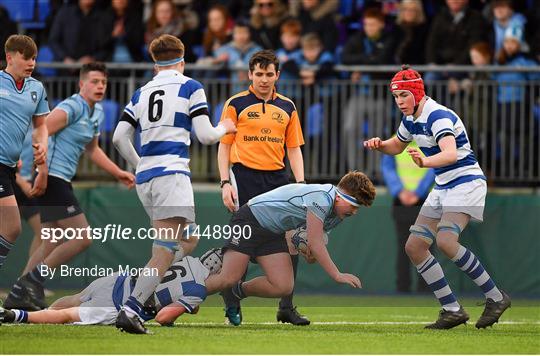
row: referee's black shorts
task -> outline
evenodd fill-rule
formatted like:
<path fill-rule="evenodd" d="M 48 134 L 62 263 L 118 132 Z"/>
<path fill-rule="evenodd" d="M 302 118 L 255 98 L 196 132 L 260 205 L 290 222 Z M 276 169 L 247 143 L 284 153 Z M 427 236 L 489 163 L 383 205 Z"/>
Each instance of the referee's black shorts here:
<path fill-rule="evenodd" d="M 242 228 L 241 231 L 245 232 L 245 236 L 241 236 L 236 239 L 231 239 L 226 243 L 225 248 L 233 250 L 250 256 L 253 262 L 256 257 L 269 255 L 283 252 L 288 254 L 289 251 L 285 237 L 285 233 L 277 234 L 262 227 L 256 219 L 248 205 L 243 205 L 238 211 L 234 213 L 229 225 L 233 227 L 236 225 L 243 227 L 249 226 L 249 228 Z"/>
<path fill-rule="evenodd" d="M 289 184 L 289 175 L 285 169 L 273 171 L 266 171 L 253 169 L 245 166 L 239 163 L 234 163 L 232 169 L 237 186 L 239 206 L 242 206 L 248 202 L 248 200 L 258 195 L 265 193 L 281 186 Z"/>

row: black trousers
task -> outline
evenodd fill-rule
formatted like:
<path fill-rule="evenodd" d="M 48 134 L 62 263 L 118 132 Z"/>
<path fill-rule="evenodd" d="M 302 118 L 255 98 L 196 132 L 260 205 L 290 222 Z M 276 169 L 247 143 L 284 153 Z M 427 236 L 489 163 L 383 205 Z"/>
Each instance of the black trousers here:
<path fill-rule="evenodd" d="M 412 280 L 411 262 L 405 251 L 405 244 L 410 234 L 409 229 L 415 222 L 424 200 L 419 201 L 415 206 L 406 206 L 402 205 L 398 198 L 395 198 L 393 203 L 392 212 L 397 239 L 396 273 L 396 288 L 397 292 L 407 293 L 411 292 Z M 429 289 L 423 278 L 417 278 L 417 292 L 429 292 Z"/>

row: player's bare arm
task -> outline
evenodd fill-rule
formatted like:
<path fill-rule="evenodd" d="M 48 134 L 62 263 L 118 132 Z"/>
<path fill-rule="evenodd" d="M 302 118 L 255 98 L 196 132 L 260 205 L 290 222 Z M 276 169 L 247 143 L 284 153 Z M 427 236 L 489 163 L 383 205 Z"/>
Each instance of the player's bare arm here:
<path fill-rule="evenodd" d="M 409 147 L 407 151 L 415 163 L 417 165 L 422 168 L 435 168 L 444 167 L 452 164 L 457 161 L 457 151 L 455 137 L 451 134 L 440 139 L 438 143 L 441 150 L 441 152 L 432 156 L 428 157 L 423 156 L 421 152 L 416 149 L 410 148 Z"/>
<path fill-rule="evenodd" d="M 332 260 L 324 243 L 323 236 L 323 222 L 314 214 L 308 211 L 307 216 L 307 222 L 306 222 L 308 238 L 308 247 L 314 257 L 325 271 L 337 282 L 347 284 L 355 288 L 361 288 L 361 281 L 355 276 L 347 273 L 341 273 L 335 264 Z"/>
<path fill-rule="evenodd" d="M 97 135 L 85 147 L 85 152 L 94 163 L 107 172 L 113 176 L 119 181 L 125 185 L 130 189 L 134 187 L 135 183 L 135 176 L 131 173 L 123 170 L 118 167 L 115 163 L 111 161 L 99 146 L 98 139 Z"/>
<path fill-rule="evenodd" d="M 364 142 L 364 147 L 371 150 L 376 150 L 389 155 L 395 155 L 399 154 L 404 151 L 408 144 L 408 143 L 400 140 L 396 137 L 393 137 L 387 140 L 382 140 L 378 137 L 374 137 Z"/>

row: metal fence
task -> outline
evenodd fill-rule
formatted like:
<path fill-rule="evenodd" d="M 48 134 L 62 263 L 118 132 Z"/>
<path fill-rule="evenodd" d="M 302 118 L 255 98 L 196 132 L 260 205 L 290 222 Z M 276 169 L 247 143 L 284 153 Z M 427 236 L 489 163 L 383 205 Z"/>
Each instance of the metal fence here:
<path fill-rule="evenodd" d="M 540 76 L 540 67 L 514 67 L 425 66 L 416 68 L 425 75 L 427 94 L 440 103 L 453 109 L 462 119 L 466 127 L 476 155 L 489 180 L 500 185 L 538 185 L 540 161 L 540 80 L 524 80 L 503 82 L 493 79 L 493 73 L 501 72 L 530 73 Z M 311 86 L 304 86 L 297 80 L 279 80 L 278 91 L 295 102 L 301 119 L 306 143 L 303 149 L 307 180 L 335 181 L 350 169 L 360 169 L 377 181 L 381 183 L 380 164 L 381 154 L 364 150 L 362 144 L 365 139 L 375 136 L 388 137 L 394 133 L 401 117 L 388 90 L 389 80 L 396 66 L 336 66 L 336 78 L 318 82 Z M 109 64 L 110 74 L 107 98 L 104 103 L 107 118 L 102 127 L 101 146 L 111 158 L 122 166 L 126 165 L 112 144 L 112 135 L 121 112 L 134 90 L 152 78 L 151 64 Z M 222 68 L 187 65 L 186 74 L 196 78 L 204 85 L 210 107 L 211 118 L 215 124 L 219 118 L 224 102 L 233 94 L 248 87 L 249 83 L 236 80 Z M 53 63 L 41 63 L 39 68 L 44 75 L 40 77 L 45 86 L 52 106 L 76 92 L 78 79 L 73 66 Z M 193 179 L 200 181 L 215 181 L 219 179 L 217 167 L 217 146 L 203 146 L 194 138 L 190 154 Z M 78 171 L 77 179 L 107 179 L 107 175 L 84 157 Z M 361 79 L 354 83 L 348 78 L 351 71 L 362 72 Z M 443 77 L 455 73 L 459 79 L 451 83 Z"/>

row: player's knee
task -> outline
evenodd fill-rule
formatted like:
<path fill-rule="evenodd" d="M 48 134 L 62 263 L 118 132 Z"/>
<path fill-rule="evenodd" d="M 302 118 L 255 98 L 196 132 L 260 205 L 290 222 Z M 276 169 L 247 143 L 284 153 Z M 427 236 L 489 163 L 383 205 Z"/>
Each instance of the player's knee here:
<path fill-rule="evenodd" d="M 435 234 L 429 226 L 421 224 L 412 225 L 409 230 L 411 234 L 410 235 L 405 245 L 405 251 L 408 256 L 413 259 L 419 254 L 423 255 L 426 250 L 428 250 L 431 245 L 435 239 Z"/>
<path fill-rule="evenodd" d="M 458 239 L 461 232 L 461 228 L 456 224 L 452 222 L 446 221 L 441 221 L 437 226 L 437 236 L 436 241 L 438 249 L 447 255 L 450 255 L 454 253 L 456 248 L 456 244 L 458 244 Z"/>
<path fill-rule="evenodd" d="M 415 239 L 411 234 L 406 242 L 406 243 L 404 248 L 406 253 L 409 257 L 413 257 L 414 255 L 418 253 L 418 247 L 414 240 Z"/>

